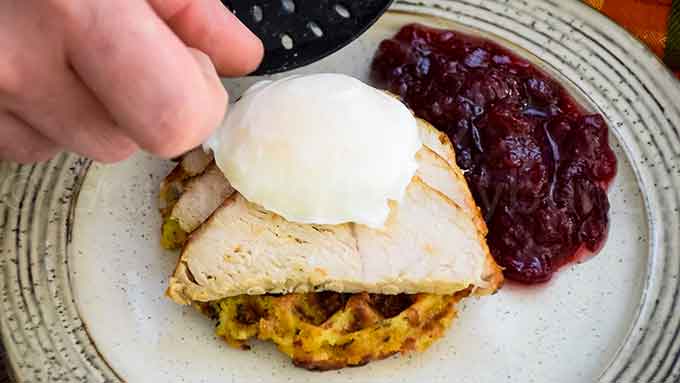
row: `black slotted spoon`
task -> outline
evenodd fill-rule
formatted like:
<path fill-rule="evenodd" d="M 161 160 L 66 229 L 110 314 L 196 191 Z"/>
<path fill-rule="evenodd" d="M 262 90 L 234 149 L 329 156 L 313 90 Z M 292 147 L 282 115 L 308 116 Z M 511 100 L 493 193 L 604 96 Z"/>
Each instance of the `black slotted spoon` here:
<path fill-rule="evenodd" d="M 265 48 L 265 55 L 262 63 L 252 75 L 273 74 L 297 68 L 324 58 L 350 43 L 370 27 L 388 8 L 393 0 L 228 0 L 221 0 L 229 9 L 262 40 Z"/>

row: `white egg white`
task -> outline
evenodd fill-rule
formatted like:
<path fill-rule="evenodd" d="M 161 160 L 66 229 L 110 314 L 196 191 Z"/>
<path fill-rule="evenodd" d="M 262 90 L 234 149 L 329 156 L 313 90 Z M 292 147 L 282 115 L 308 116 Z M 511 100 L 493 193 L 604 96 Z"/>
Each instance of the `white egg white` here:
<path fill-rule="evenodd" d="M 353 222 L 376 228 L 383 226 L 390 212 L 389 200 L 400 202 L 417 168 L 415 154 L 422 146 L 415 118 L 400 101 L 349 76 L 338 74 L 315 74 L 306 76 L 295 76 L 276 81 L 262 81 L 246 91 L 240 100 L 231 106 L 223 123 L 206 144 L 214 153 L 216 162 L 234 188 L 250 201 L 293 222 L 316 224 L 337 224 Z"/>

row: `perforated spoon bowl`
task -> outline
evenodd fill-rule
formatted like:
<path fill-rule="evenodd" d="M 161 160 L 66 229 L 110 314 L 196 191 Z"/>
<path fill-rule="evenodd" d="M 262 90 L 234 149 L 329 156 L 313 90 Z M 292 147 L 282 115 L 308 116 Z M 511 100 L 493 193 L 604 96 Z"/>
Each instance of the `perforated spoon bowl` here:
<path fill-rule="evenodd" d="M 227 7 L 262 40 L 265 48 L 264 60 L 253 75 L 272 74 L 286 71 L 315 62 L 331 54 L 350 43 L 370 27 L 388 8 L 393 0 L 221 0 Z"/>

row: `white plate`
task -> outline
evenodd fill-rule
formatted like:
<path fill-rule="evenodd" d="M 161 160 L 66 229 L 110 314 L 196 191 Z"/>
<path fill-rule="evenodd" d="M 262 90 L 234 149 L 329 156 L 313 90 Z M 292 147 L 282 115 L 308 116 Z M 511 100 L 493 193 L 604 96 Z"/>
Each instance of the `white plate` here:
<path fill-rule="evenodd" d="M 159 247 L 158 185 L 172 164 L 141 155 L 116 166 L 101 166 L 66 154 L 44 165 L 22 167 L 0 163 L 0 284 L 2 296 L 0 310 L 3 339 L 16 375 L 25 382 L 349 382 L 605 382 L 671 382 L 680 374 L 680 315 L 674 311 L 679 294 L 678 283 L 680 244 L 680 164 L 678 135 L 680 88 L 673 78 L 643 46 L 608 20 L 576 1 L 428 1 L 421 5 L 399 0 L 393 9 L 410 13 L 390 12 L 362 38 L 336 54 L 299 72 L 342 72 L 366 79 L 369 65 L 378 42 L 394 33 L 402 24 L 415 21 L 459 29 L 492 38 L 528 57 L 563 82 L 586 106 L 605 115 L 613 133 L 612 142 L 619 160 L 618 175 L 610 190 L 611 232 L 602 253 L 586 263 L 566 267 L 547 286 L 526 289 L 510 284 L 497 295 L 478 300 L 467 300 L 448 335 L 425 353 L 373 363 L 365 367 L 326 373 L 312 373 L 296 368 L 270 344 L 257 344 L 250 353 L 231 349 L 213 336 L 213 324 L 191 309 L 180 308 L 163 297 L 164 288 L 178 256 Z M 225 83 L 234 98 L 255 79 L 244 79 Z"/>

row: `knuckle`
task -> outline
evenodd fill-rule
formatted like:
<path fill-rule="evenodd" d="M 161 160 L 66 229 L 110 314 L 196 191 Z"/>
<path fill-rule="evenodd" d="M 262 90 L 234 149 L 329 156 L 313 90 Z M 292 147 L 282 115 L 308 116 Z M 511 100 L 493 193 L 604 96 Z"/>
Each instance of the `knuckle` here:
<path fill-rule="evenodd" d="M 6 155 L 7 158 L 15 162 L 22 164 L 31 164 L 48 161 L 54 157 L 59 152 L 56 148 L 32 146 L 30 147 L 26 146 L 15 151 L 11 152 Z"/>
<path fill-rule="evenodd" d="M 88 157 L 95 161 L 108 164 L 122 161 L 130 157 L 138 149 L 134 142 L 107 126 L 106 129 L 101 129 L 93 139 L 91 147 L 87 154 Z"/>
<path fill-rule="evenodd" d="M 6 56 L 0 62 L 0 94 L 12 96 L 19 94 L 24 87 L 25 83 L 24 79 L 26 78 L 25 69 L 24 71 L 25 65 L 22 64 L 22 54 L 19 52 L 13 52 L 11 51 L 6 53 Z"/>
<path fill-rule="evenodd" d="M 91 25 L 98 9 L 99 9 L 99 2 L 87 2 L 68 0 L 47 0 L 46 4 L 49 10 L 49 13 L 64 21 L 63 25 L 68 29 L 70 27 L 80 28 Z"/>
<path fill-rule="evenodd" d="M 110 149 L 103 153 L 98 154 L 92 157 L 92 159 L 98 162 L 109 164 L 120 162 L 125 160 L 129 158 L 136 151 L 136 147 L 132 145 L 128 146 L 120 146 Z"/>
<path fill-rule="evenodd" d="M 57 149 L 47 149 L 35 153 L 35 157 L 34 157 L 37 162 L 43 162 L 48 161 L 55 157 L 59 152 Z"/>
<path fill-rule="evenodd" d="M 64 35 L 65 48 L 70 58 L 79 57 L 86 50 L 96 50 L 104 62 L 115 48 L 114 44 L 117 39 L 111 29 L 110 14 L 117 11 L 116 2 L 61 0 L 50 0 L 52 4 L 51 13 L 59 17 Z"/>
<path fill-rule="evenodd" d="M 183 84 L 175 84 L 175 88 L 156 93 L 157 97 L 148 108 L 139 108 L 145 112 L 137 114 L 138 122 L 138 143 L 142 148 L 156 155 L 167 158 L 181 154 L 201 144 L 219 125 L 224 117 L 228 101 L 228 94 L 218 79 L 213 83 L 200 76 L 196 76 L 193 80 L 188 80 Z"/>
<path fill-rule="evenodd" d="M 51 159 L 56 156 L 59 152 L 59 148 L 51 142 L 42 142 L 36 143 L 30 147 L 29 155 L 34 161 L 39 162 L 43 162 Z"/>
<path fill-rule="evenodd" d="M 79 8 L 76 6 L 76 2 L 69 0 L 47 0 L 46 2 L 50 7 L 50 9 L 53 13 L 62 17 L 67 16 L 74 16 L 77 12 Z"/>
<path fill-rule="evenodd" d="M 164 157 L 171 157 L 181 153 L 186 145 L 187 137 L 186 139 L 187 133 L 179 127 L 183 124 L 177 120 L 171 120 L 173 121 L 163 122 L 159 121 L 153 129 L 152 127 L 153 133 L 145 145 L 145 149 L 154 154 Z"/>
<path fill-rule="evenodd" d="M 143 148 L 154 154 L 164 157 L 173 157 L 199 144 L 205 135 L 200 108 L 194 107 L 190 101 L 180 99 L 166 100 L 156 112 L 147 115 L 147 119 L 143 123 L 143 128 L 148 134 L 149 138 L 143 144 Z"/>

